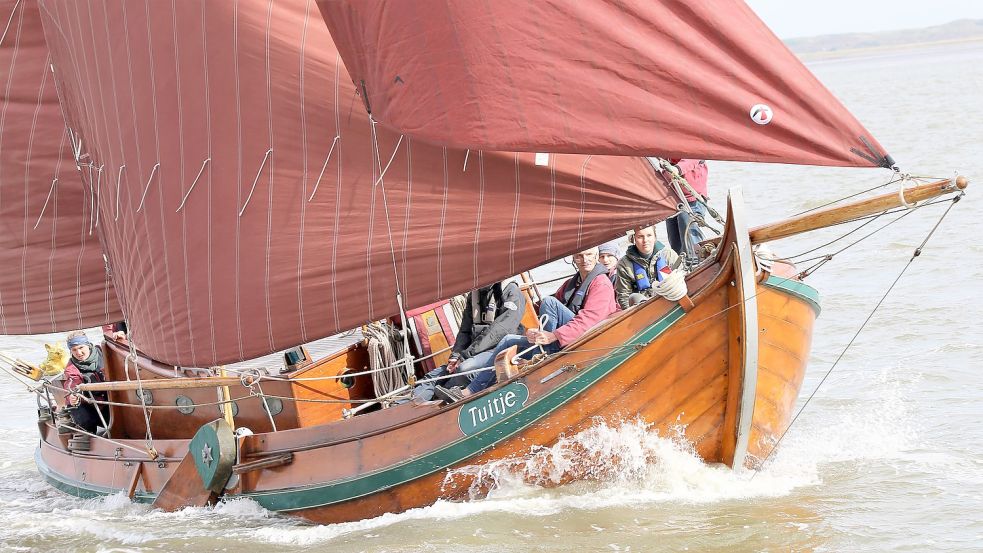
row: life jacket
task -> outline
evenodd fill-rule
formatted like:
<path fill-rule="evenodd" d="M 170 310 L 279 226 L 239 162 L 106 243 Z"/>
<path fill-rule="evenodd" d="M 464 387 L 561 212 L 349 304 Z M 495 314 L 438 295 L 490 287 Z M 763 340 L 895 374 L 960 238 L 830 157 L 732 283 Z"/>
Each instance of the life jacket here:
<path fill-rule="evenodd" d="M 607 276 L 607 269 L 599 262 L 581 283 L 579 271 L 567 284 L 564 290 L 562 301 L 574 314 L 578 313 L 585 301 L 589 287 L 594 279 L 602 275 Z"/>
<path fill-rule="evenodd" d="M 503 291 L 501 283 L 497 283 L 488 288 L 480 289 L 470 294 L 470 306 L 472 318 L 472 334 L 473 336 L 478 334 L 494 322 L 503 307 Z M 482 309 L 483 300 L 488 300 Z"/>
<path fill-rule="evenodd" d="M 632 260 L 633 269 L 637 290 L 642 291 L 650 289 L 652 285 L 647 273 L 647 268 Z M 655 276 L 658 283 L 664 280 L 664 274 L 668 274 L 670 271 L 664 257 L 656 253 L 652 254 L 656 256 L 655 265 Z"/>

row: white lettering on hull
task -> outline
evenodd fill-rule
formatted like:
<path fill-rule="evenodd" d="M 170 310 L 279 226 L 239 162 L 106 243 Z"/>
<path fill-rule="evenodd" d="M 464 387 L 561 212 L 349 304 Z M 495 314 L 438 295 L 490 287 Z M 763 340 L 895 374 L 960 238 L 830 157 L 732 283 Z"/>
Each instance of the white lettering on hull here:
<path fill-rule="evenodd" d="M 469 434 L 498 420 L 506 417 L 514 413 L 523 406 L 528 398 L 528 391 L 522 383 L 517 383 L 508 386 L 498 392 L 476 401 L 474 404 L 466 406 L 459 417 L 459 421 L 462 431 Z"/>

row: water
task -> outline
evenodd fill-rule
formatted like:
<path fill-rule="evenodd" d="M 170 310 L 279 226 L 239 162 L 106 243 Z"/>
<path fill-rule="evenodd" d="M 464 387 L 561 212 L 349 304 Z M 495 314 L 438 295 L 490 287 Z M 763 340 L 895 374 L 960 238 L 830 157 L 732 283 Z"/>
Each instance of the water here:
<path fill-rule="evenodd" d="M 84 501 L 65 496 L 43 484 L 32 463 L 36 436 L 33 398 L 7 379 L 0 387 L 5 416 L 0 422 L 0 551 L 311 551 L 315 550 L 441 552 L 522 551 L 970 551 L 983 549 L 983 430 L 980 425 L 983 372 L 983 250 L 978 185 L 957 205 L 809 405 L 768 466 L 756 476 L 704 465 L 671 436 L 657 436 L 638 424 L 598 428 L 568 439 L 597 459 L 596 480 L 557 488 L 527 486 L 504 465 L 485 470 L 500 486 L 487 500 L 446 504 L 349 524 L 316 526 L 271 514 L 246 500 L 174 513 L 156 512 L 118 497 Z M 955 171 L 983 180 L 983 46 L 953 45 L 942 48 L 815 63 L 811 67 L 886 147 L 903 169 L 919 175 L 950 176 Z M 824 311 L 817 324 L 803 396 L 810 394 L 938 219 L 945 205 L 928 207 L 838 256 L 809 279 L 823 294 Z M 771 221 L 887 180 L 883 171 L 745 165 L 713 162 L 710 169 L 713 204 L 721 207 L 728 187 L 742 184 L 753 225 Z M 846 229 L 838 227 L 773 245 L 782 254 L 797 253 L 831 240 Z M 0 347 L 36 361 L 47 337 L 3 338 Z M 566 449 L 539 452 L 543 459 L 562 464 Z"/>

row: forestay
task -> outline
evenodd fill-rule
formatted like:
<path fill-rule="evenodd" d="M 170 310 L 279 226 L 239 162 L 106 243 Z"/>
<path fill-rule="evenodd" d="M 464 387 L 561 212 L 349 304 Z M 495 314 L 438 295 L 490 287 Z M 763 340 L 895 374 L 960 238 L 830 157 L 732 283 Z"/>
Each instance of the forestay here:
<path fill-rule="evenodd" d="M 350 73 L 364 92 L 376 120 L 406 134 L 450 146 L 509 150 L 631 155 L 843 166 L 892 166 L 884 150 L 741 0 L 577 0 L 318 0 L 319 6 Z"/>
<path fill-rule="evenodd" d="M 375 141 L 368 116 L 314 3 L 301 0 L 270 2 L 160 2 L 43 0 L 44 28 L 70 126 L 83 138 L 84 153 L 120 187 L 119 219 L 115 219 L 111 202 L 100 202 L 100 230 L 136 346 L 155 359 L 182 365 L 211 365 L 258 356 L 396 314 L 396 275 L 408 309 L 448 297 L 612 238 L 638 222 L 655 222 L 671 214 L 675 202 L 647 163 L 636 158 L 521 154 L 442 148 L 380 128 Z"/>

